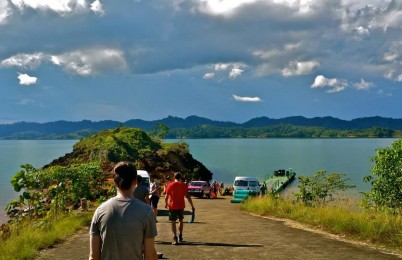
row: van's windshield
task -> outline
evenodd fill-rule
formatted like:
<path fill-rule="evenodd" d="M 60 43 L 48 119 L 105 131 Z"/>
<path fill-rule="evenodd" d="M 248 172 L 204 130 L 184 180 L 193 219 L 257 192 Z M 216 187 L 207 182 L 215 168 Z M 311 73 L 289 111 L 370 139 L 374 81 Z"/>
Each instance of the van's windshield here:
<path fill-rule="evenodd" d="M 248 182 L 245 180 L 235 180 L 234 185 L 235 186 L 240 186 L 244 187 L 248 186 Z"/>
<path fill-rule="evenodd" d="M 259 183 L 256 181 L 249 181 L 249 186 L 259 186 Z"/>

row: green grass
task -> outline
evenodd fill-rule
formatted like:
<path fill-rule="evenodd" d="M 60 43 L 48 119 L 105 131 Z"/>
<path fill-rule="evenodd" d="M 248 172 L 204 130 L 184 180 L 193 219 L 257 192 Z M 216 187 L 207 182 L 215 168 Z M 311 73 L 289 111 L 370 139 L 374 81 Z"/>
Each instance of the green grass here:
<path fill-rule="evenodd" d="M 85 212 L 80 214 L 70 214 L 59 218 L 55 221 L 47 222 L 43 220 L 36 223 L 29 222 L 22 224 L 11 226 L 12 232 L 10 237 L 6 239 L 0 240 L 0 260 L 17 259 L 34 259 L 38 255 L 39 250 L 50 247 L 65 240 L 67 238 L 76 232 L 80 228 L 89 224 L 90 223 L 93 212 Z"/>
<path fill-rule="evenodd" d="M 242 210 L 260 215 L 269 216 L 294 220 L 314 228 L 319 228 L 333 234 L 341 235 L 347 238 L 363 242 L 368 242 L 378 246 L 385 247 L 402 253 L 402 217 L 399 215 L 390 215 L 385 213 L 364 211 L 360 210 L 355 206 L 345 202 L 318 207 L 309 207 L 291 200 L 269 197 L 263 198 L 255 198 L 247 200 L 242 206 Z"/>

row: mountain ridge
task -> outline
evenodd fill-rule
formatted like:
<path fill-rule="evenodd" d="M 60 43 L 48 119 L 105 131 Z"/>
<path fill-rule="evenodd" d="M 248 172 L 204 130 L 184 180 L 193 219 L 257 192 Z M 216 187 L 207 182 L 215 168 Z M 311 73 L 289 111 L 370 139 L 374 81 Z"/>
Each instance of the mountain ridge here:
<path fill-rule="evenodd" d="M 18 122 L 10 124 L 0 124 L 0 139 L 41 139 L 43 138 L 52 139 L 52 137 L 64 136 L 64 139 L 73 139 L 82 136 L 86 136 L 104 129 L 113 128 L 120 126 L 136 127 L 147 131 L 151 131 L 161 124 L 168 126 L 170 129 L 191 128 L 203 126 L 212 126 L 222 128 L 252 128 L 265 127 L 279 125 L 291 125 L 303 127 L 307 126 L 312 127 L 319 127 L 340 130 L 359 130 L 377 127 L 398 130 L 402 130 L 402 119 L 398 119 L 378 116 L 367 117 L 363 117 L 350 120 L 345 120 L 329 116 L 308 118 L 301 116 L 293 116 L 276 119 L 264 116 L 253 118 L 243 123 L 238 123 L 227 121 L 219 121 L 193 115 L 185 118 L 170 116 L 161 119 L 149 121 L 140 119 L 132 119 L 122 122 L 112 120 L 90 121 L 92 120 L 71 121 L 61 120 L 43 123 L 27 122 Z"/>

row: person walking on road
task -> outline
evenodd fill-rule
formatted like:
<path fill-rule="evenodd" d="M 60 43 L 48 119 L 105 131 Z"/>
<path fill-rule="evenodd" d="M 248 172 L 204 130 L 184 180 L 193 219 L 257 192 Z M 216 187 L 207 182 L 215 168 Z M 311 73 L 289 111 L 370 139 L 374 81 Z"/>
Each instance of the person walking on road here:
<path fill-rule="evenodd" d="M 155 176 L 152 174 L 150 177 L 150 204 L 153 210 L 156 222 L 157 222 L 158 208 L 158 204 L 160 197 L 159 185 L 155 180 Z"/>
<path fill-rule="evenodd" d="M 187 184 L 183 183 L 181 180 L 182 175 L 178 172 L 174 174 L 174 178 L 175 178 L 174 182 L 169 183 L 166 189 L 165 204 L 165 208 L 169 208 L 169 221 L 171 221 L 171 227 L 173 235 L 173 240 L 172 244 L 176 246 L 179 242 L 183 242 L 183 225 L 185 202 L 184 198 L 186 197 L 191 206 L 194 212 L 195 208 L 190 195 L 188 192 L 188 188 Z M 177 218 L 179 221 L 179 236 L 177 236 L 177 229 L 176 224 Z"/>
<path fill-rule="evenodd" d="M 136 167 L 131 162 L 120 162 L 113 168 L 114 178 L 114 182 L 117 189 L 117 195 L 103 203 L 96 209 L 91 223 L 90 232 L 90 252 L 89 259 L 97 260 L 102 259 L 133 259 L 138 260 L 143 259 L 150 260 L 154 260 L 158 258 L 155 248 L 154 239 L 157 234 L 155 219 L 151 207 L 138 200 L 133 198 L 133 193 L 136 187 L 136 178 L 137 174 Z"/>

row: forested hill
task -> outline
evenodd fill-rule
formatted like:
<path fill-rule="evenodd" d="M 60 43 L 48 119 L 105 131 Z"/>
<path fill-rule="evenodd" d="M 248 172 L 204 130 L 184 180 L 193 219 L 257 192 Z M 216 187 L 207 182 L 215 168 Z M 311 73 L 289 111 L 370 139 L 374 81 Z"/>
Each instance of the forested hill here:
<path fill-rule="evenodd" d="M 324 117 L 306 118 L 301 116 L 289 117 L 278 119 L 263 117 L 254 118 L 244 123 L 239 123 L 220 121 L 216 121 L 196 116 L 192 116 L 184 118 L 170 116 L 161 120 L 148 121 L 137 119 L 121 122 L 109 120 L 103 121 L 94 121 L 86 120 L 74 122 L 66 121 L 59 121 L 44 123 L 20 122 L 9 124 L 0 124 L 0 139 L 77 139 L 85 137 L 104 129 L 114 128 L 122 125 L 130 127 L 140 128 L 146 131 L 151 131 L 161 124 L 165 125 L 170 129 L 165 137 L 174 138 L 215 138 L 224 137 L 228 138 L 233 137 L 367 137 L 399 137 L 402 130 L 402 119 L 397 119 L 381 117 L 371 117 L 359 118 L 351 120 L 344 120 L 332 117 Z"/>

